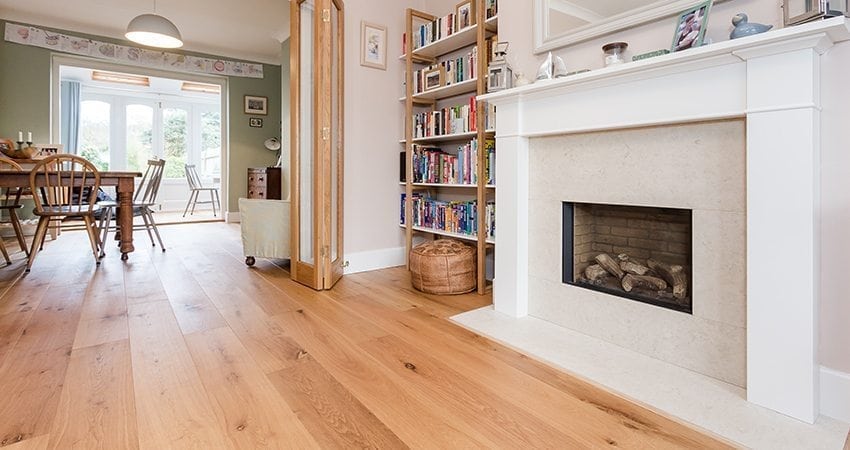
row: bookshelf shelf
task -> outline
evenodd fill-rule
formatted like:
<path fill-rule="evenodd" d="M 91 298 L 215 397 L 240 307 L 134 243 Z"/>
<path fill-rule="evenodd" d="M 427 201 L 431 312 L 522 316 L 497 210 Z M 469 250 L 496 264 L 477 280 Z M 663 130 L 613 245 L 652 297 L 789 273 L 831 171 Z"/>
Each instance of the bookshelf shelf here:
<path fill-rule="evenodd" d="M 480 184 L 402 182 L 402 221 L 408 224 L 399 226 L 405 231 L 407 255 L 412 247 L 414 232 L 459 239 L 475 243 L 477 267 L 478 294 L 486 293 L 486 260 L 495 252 L 495 238 L 488 237 L 488 227 L 494 226 L 496 186 L 483 183 L 490 179 L 494 160 L 493 131 L 485 131 L 485 127 L 492 126 L 495 111 L 476 97 L 486 93 L 485 76 L 493 43 L 497 41 L 498 14 L 485 20 L 486 14 L 495 14 L 496 0 L 473 0 L 476 25 L 469 26 L 413 51 L 414 43 L 458 27 L 458 19 L 451 12 L 441 17 L 408 8 L 405 19 L 405 54 L 399 58 L 405 65 L 405 95 L 399 99 L 405 106 L 404 137 L 399 141 L 406 149 L 402 162 L 407 180 L 421 179 L 439 181 L 448 179 L 466 182 L 479 179 Z M 474 78 L 414 95 L 415 86 L 427 84 L 426 76 L 435 69 L 449 73 L 448 78 L 455 79 L 456 70 Z M 452 223 L 459 229 L 477 229 L 475 234 L 457 233 L 415 225 L 413 223 L 434 224 Z M 474 128 L 478 131 L 414 138 L 416 130 L 454 130 Z M 462 94 L 470 97 L 466 103 L 453 105 Z M 458 59 L 458 55 L 474 55 L 471 60 Z M 414 215 L 421 220 L 414 223 Z"/>
<path fill-rule="evenodd" d="M 428 233 L 442 236 L 455 238 L 474 242 L 478 242 L 478 236 L 451 232 L 443 230 L 429 228 L 425 227 L 414 226 L 411 228 L 415 231 L 423 233 Z M 488 244 L 495 245 L 495 239 L 489 238 L 484 241 Z M 400 228 L 405 228 L 405 224 L 400 224 Z"/>
<path fill-rule="evenodd" d="M 468 188 L 473 189 L 478 187 L 478 185 L 470 184 L 449 184 L 427 183 L 411 183 L 412 186 L 418 188 Z M 489 184 L 484 186 L 487 189 L 495 189 L 497 186 Z M 404 186 L 407 184 L 404 182 L 399 182 L 399 186 Z"/>

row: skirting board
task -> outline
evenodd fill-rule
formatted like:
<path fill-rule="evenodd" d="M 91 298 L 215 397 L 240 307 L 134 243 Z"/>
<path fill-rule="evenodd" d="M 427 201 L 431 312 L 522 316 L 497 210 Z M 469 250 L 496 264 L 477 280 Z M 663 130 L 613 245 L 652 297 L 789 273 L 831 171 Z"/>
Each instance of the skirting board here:
<path fill-rule="evenodd" d="M 842 421 L 850 423 L 850 374 L 841 372 L 821 366 L 820 371 L 820 414 Z"/>
<path fill-rule="evenodd" d="M 239 212 L 225 212 L 225 222 L 228 223 L 241 223 L 241 217 Z"/>
<path fill-rule="evenodd" d="M 405 264 L 405 247 L 398 247 L 361 252 L 344 255 L 348 264 L 344 271 L 345 274 L 351 274 L 400 266 Z"/>

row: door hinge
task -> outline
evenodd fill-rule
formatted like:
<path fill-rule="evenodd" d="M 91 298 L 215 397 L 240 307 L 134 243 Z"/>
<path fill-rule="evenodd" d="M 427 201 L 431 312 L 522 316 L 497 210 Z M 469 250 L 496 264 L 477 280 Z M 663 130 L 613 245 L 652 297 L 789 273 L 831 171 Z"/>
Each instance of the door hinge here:
<path fill-rule="evenodd" d="M 322 130 L 322 138 L 324 141 L 328 141 L 330 138 L 330 128 L 328 127 L 323 127 Z"/>
<path fill-rule="evenodd" d="M 323 9 L 322 13 L 322 17 L 324 22 L 329 23 L 331 18 L 331 14 L 330 9 Z"/>

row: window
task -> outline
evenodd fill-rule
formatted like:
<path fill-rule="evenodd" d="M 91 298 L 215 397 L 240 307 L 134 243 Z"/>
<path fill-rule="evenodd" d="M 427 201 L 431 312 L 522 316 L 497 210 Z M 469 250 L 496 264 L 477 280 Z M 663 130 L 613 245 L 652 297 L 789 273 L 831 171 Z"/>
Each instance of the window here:
<path fill-rule="evenodd" d="M 185 98 L 179 102 L 163 101 L 156 95 L 129 92 L 127 93 L 83 86 L 81 106 L 80 133 L 80 155 L 92 161 L 101 170 L 126 170 L 144 172 L 148 158 L 158 157 L 166 160 L 165 178 L 184 178 L 184 164 L 195 164 L 201 177 L 208 179 L 221 177 L 221 119 L 220 104 L 205 99 Z"/>
<path fill-rule="evenodd" d="M 111 105 L 107 102 L 98 100 L 83 100 L 81 104 L 80 137 L 80 155 L 92 162 L 100 170 L 108 170 L 110 158 Z"/>

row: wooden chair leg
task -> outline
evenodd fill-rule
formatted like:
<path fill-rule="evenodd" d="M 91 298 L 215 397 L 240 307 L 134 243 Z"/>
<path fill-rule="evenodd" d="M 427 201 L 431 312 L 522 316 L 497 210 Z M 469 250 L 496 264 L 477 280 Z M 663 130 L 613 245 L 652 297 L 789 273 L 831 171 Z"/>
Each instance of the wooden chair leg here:
<path fill-rule="evenodd" d="M 95 259 L 96 265 L 100 265 L 100 261 L 98 249 L 98 234 L 95 229 L 93 216 L 86 215 L 82 217 L 85 224 L 87 233 L 89 238 L 94 259 Z"/>
<path fill-rule="evenodd" d="M 195 191 L 195 194 L 190 214 L 191 215 L 193 216 L 197 205 L 200 192 L 201 191 Z"/>
<path fill-rule="evenodd" d="M 144 223 L 144 226 L 147 233 L 151 242 L 152 246 L 156 246 L 151 230 L 151 225 L 148 219 L 148 217 L 144 210 L 143 209 L 141 216 Z"/>
<path fill-rule="evenodd" d="M 34 262 L 36 256 L 40 249 L 46 234 L 49 221 L 49 217 L 40 217 L 33 239 L 32 244 L 27 263 L 26 272 L 29 272 Z"/>
<path fill-rule="evenodd" d="M 157 225 L 154 220 L 153 215 L 150 209 L 146 207 L 143 215 L 146 213 L 148 217 L 148 220 L 156 236 L 162 251 L 165 252 L 166 250 L 160 235 Z"/>
<path fill-rule="evenodd" d="M 100 247 L 101 249 L 100 256 L 101 258 L 105 257 L 105 246 L 108 235 L 109 228 L 112 218 L 112 213 L 113 209 L 111 206 L 106 208 L 102 216 L 99 227 L 101 231 Z"/>
<path fill-rule="evenodd" d="M 16 211 L 17 210 L 11 209 L 9 211 L 10 216 L 10 220 L 14 230 L 20 247 L 23 252 L 29 257 L 29 249 L 26 242 L 21 224 Z"/>
<path fill-rule="evenodd" d="M 195 189 L 190 192 L 190 196 L 183 214 L 183 217 L 185 217 L 189 209 L 190 205 L 192 205 L 193 201 L 192 200 L 196 193 Z"/>
<path fill-rule="evenodd" d="M 0 252 L 3 256 L 7 264 L 11 264 L 11 260 L 7 251 L 4 240 L 0 236 Z"/>

